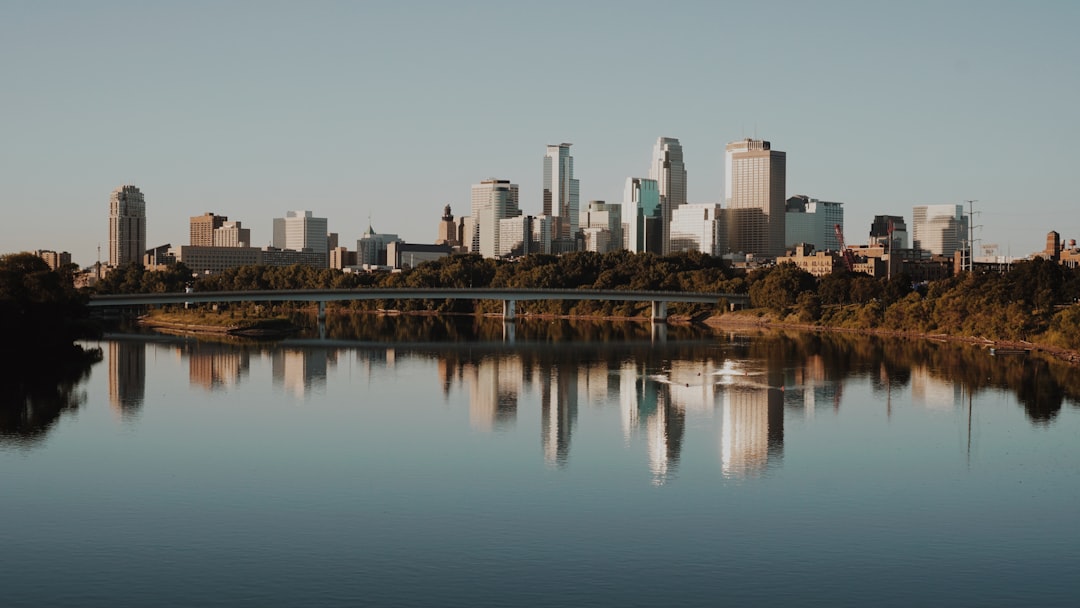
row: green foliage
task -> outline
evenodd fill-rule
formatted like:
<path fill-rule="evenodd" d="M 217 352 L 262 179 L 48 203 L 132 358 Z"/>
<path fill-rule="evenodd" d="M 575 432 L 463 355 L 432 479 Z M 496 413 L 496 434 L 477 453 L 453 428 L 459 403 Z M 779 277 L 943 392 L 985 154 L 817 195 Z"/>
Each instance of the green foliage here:
<path fill-rule="evenodd" d="M 784 263 L 767 270 L 760 279 L 751 284 L 749 292 L 751 303 L 754 307 L 764 307 L 779 313 L 785 313 L 787 309 L 795 305 L 799 294 L 809 291 L 814 291 L 816 287 L 816 282 L 813 276 L 791 263 Z"/>

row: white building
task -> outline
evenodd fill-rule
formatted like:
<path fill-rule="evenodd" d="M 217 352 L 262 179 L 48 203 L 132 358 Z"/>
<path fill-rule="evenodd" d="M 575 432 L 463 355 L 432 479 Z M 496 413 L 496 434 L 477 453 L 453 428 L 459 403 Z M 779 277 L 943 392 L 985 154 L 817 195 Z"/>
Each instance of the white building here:
<path fill-rule="evenodd" d="M 922 205 L 913 207 L 913 248 L 927 251 L 935 255 L 952 256 L 956 251 L 965 249 L 968 238 L 968 219 L 963 212 L 963 206 L 959 204 L 939 204 L 935 205 Z"/>
<path fill-rule="evenodd" d="M 580 223 L 585 234 L 585 250 L 604 253 L 623 249 L 622 208 L 621 204 L 610 204 L 597 200 L 589 201 L 587 210 L 582 212 Z"/>
<path fill-rule="evenodd" d="M 513 184 L 506 180 L 500 180 L 492 178 L 472 186 L 472 198 L 471 217 L 475 220 L 474 239 L 475 252 L 480 253 L 483 257 L 492 258 L 501 255 L 500 238 L 500 221 L 522 215 L 519 206 L 519 189 L 517 184 Z"/>
<path fill-rule="evenodd" d="M 250 229 L 242 228 L 241 221 L 226 221 L 220 227 L 213 229 L 212 238 L 213 246 L 218 247 L 251 247 L 251 242 Z"/>
<path fill-rule="evenodd" d="M 579 181 L 573 177 L 573 157 L 569 155 L 570 142 L 556 145 L 548 145 L 544 159 L 543 188 L 543 214 L 553 219 L 553 238 L 562 241 L 573 241 L 579 229 Z"/>
<path fill-rule="evenodd" d="M 696 251 L 713 255 L 721 255 L 725 250 L 725 227 L 723 210 L 719 204 L 685 204 L 675 209 L 669 229 L 670 241 L 670 252 Z"/>
<path fill-rule="evenodd" d="M 662 237 L 662 250 L 665 254 L 672 251 L 669 228 L 673 215 L 673 211 L 686 203 L 687 189 L 687 176 L 683 160 L 683 152 L 678 138 L 659 137 L 654 147 L 649 177 L 657 181 L 661 203 L 661 212 L 663 232 Z"/>
<path fill-rule="evenodd" d="M 285 218 L 273 218 L 273 230 L 272 247 L 284 250 L 302 251 L 308 249 L 319 255 L 320 267 L 329 268 L 329 246 L 327 224 L 327 219 L 314 217 L 311 211 L 287 211 Z"/>

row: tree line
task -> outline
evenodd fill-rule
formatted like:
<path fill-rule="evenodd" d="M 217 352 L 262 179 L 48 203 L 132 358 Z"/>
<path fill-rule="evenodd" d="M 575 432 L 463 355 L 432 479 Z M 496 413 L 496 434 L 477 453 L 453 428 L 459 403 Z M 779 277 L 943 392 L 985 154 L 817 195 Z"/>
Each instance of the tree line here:
<path fill-rule="evenodd" d="M 735 270 L 719 258 L 695 252 L 661 256 L 621 251 L 605 254 L 581 252 L 564 255 L 530 255 L 515 261 L 495 260 L 472 254 L 453 255 L 395 273 L 353 273 L 296 265 L 288 267 L 245 266 L 194 279 L 182 263 L 165 270 L 147 271 L 138 265 L 122 266 L 96 285 L 100 293 L 139 293 L 177 291 L 189 286 L 199 291 L 282 289 L 354 289 L 370 287 L 478 287 L 657 290 L 747 294 L 756 312 L 778 321 L 857 329 L 883 329 L 907 332 L 965 335 L 997 340 L 1038 340 L 1072 349 L 1080 344 L 1080 271 L 1041 258 L 1015 263 L 1007 273 L 966 272 L 948 279 L 916 285 L 903 273 L 888 279 L 840 270 L 819 279 L 789 263 L 747 272 Z M 519 303 L 519 313 L 597 316 L 639 316 L 647 314 L 646 303 L 552 301 Z M 354 302 L 338 306 L 362 309 L 429 310 L 464 313 L 498 311 L 496 301 L 398 301 Z M 688 304 L 672 305 L 670 313 L 693 316 L 724 313 L 723 303 L 718 307 Z"/>

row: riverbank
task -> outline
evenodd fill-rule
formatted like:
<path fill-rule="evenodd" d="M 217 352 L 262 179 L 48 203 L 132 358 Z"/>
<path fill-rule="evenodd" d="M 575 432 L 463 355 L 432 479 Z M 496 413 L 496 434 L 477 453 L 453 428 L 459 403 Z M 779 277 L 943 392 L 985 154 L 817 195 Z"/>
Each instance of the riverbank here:
<path fill-rule="evenodd" d="M 154 329 L 197 334 L 224 335 L 258 338 L 272 338 L 288 336 L 300 329 L 287 319 L 279 317 L 238 320 L 222 315 L 193 314 L 172 312 L 168 313 L 157 312 L 138 318 L 137 323 L 141 326 Z"/>
<path fill-rule="evenodd" d="M 720 329 L 744 329 L 751 328 L 788 329 L 800 331 L 844 333 L 942 341 L 971 344 L 1000 352 L 1004 351 L 1014 353 L 1021 351 L 1043 354 L 1080 367 L 1080 350 L 1068 349 L 1045 344 L 1023 341 L 994 340 L 978 337 L 949 335 L 951 334 L 911 332 L 882 329 L 859 329 L 836 327 L 817 324 L 795 323 L 777 320 L 766 314 L 760 314 L 756 311 L 742 311 L 711 316 L 702 321 L 706 325 Z"/>

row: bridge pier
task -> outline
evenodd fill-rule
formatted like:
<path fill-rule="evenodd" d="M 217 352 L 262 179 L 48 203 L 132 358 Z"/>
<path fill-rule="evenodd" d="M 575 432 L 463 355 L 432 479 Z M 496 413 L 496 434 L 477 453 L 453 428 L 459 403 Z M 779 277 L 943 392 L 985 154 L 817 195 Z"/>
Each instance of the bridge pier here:
<path fill-rule="evenodd" d="M 316 303 L 318 307 L 317 319 L 320 324 L 325 322 L 326 318 L 326 301 L 320 301 Z"/>
<path fill-rule="evenodd" d="M 667 301 L 651 301 L 651 319 L 653 323 L 667 323 Z"/>
<path fill-rule="evenodd" d="M 516 318 L 516 300 L 503 300 L 503 321 L 514 321 Z"/>

